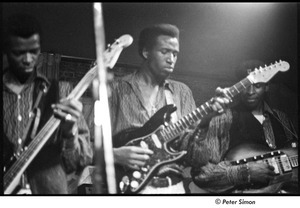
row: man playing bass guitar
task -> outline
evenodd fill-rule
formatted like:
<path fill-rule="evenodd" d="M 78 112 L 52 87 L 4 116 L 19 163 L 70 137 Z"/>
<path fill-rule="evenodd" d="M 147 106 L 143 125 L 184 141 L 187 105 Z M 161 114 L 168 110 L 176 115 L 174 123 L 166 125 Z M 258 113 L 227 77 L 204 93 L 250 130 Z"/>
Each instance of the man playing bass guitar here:
<path fill-rule="evenodd" d="M 41 50 L 40 42 L 41 36 L 41 29 L 39 24 L 34 17 L 26 14 L 17 14 L 10 17 L 6 24 L 4 38 L 4 47 L 9 66 L 4 70 L 3 77 L 3 121 L 4 145 L 3 149 L 4 153 L 5 169 L 9 169 L 9 163 L 14 160 L 13 155 L 18 158 L 26 147 L 54 113 L 55 118 L 63 120 L 58 130 L 53 133 L 50 139 L 33 160 L 27 169 L 25 174 L 21 177 L 20 184 L 27 186 L 20 188 L 30 188 L 32 194 L 68 194 L 66 174 L 83 167 L 91 163 L 93 154 L 90 143 L 90 133 L 82 114 L 82 103 L 75 99 L 58 99 L 66 96 L 70 92 L 70 87 L 55 80 L 49 80 L 36 69 L 37 60 Z M 34 114 L 36 119 L 32 120 Z M 12 192 L 13 195 L 18 192 Z"/>

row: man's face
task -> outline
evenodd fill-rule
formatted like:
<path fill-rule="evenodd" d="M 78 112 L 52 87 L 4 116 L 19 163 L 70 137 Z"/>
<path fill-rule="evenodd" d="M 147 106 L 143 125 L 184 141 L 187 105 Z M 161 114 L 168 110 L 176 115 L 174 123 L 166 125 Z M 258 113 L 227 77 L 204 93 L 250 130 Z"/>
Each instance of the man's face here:
<path fill-rule="evenodd" d="M 165 79 L 166 78 L 173 72 L 177 60 L 177 56 L 179 52 L 179 42 L 177 38 L 170 37 L 170 36 L 161 35 L 157 37 L 157 38 L 155 46 L 153 46 L 153 48 L 146 52 L 147 54 L 147 59 L 148 65 L 152 74 L 157 77 Z"/>
<path fill-rule="evenodd" d="M 37 62 L 38 57 L 40 53 L 40 36 L 37 34 L 35 34 L 28 38 L 24 38 L 15 36 L 10 37 L 10 43 L 9 48 L 7 52 L 7 57 L 10 67 L 16 75 L 21 76 L 27 76 L 31 74 L 34 70 L 34 68 Z"/>
<path fill-rule="evenodd" d="M 251 110 L 253 110 L 257 108 L 262 102 L 264 98 L 264 95 L 266 91 L 267 87 L 265 83 L 255 83 L 257 84 L 253 84 L 246 89 L 242 92 L 241 93 L 242 102 Z"/>

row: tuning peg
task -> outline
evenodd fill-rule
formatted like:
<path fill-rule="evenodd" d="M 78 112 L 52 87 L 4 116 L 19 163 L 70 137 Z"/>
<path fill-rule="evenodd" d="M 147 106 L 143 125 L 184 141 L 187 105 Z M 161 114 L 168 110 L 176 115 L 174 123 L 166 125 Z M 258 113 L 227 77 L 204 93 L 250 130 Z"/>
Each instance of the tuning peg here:
<path fill-rule="evenodd" d="M 115 43 L 118 44 L 120 43 L 120 40 L 119 39 L 115 39 Z"/>

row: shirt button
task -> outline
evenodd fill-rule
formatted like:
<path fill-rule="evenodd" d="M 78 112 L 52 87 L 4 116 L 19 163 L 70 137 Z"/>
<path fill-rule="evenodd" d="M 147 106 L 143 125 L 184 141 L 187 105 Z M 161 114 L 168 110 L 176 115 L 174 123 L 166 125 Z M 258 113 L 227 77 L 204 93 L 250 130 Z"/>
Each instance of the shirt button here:
<path fill-rule="evenodd" d="M 22 119 L 21 115 L 18 115 L 18 120 L 21 121 Z"/>
<path fill-rule="evenodd" d="M 21 144 L 22 143 L 22 139 L 20 137 L 18 140 L 18 144 Z"/>
<path fill-rule="evenodd" d="M 21 95 L 18 95 L 18 99 L 21 99 Z"/>

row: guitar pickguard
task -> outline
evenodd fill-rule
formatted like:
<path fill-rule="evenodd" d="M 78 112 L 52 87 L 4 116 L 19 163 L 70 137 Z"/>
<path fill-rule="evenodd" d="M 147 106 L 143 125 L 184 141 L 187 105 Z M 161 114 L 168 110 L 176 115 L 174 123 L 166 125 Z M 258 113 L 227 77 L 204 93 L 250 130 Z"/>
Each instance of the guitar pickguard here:
<path fill-rule="evenodd" d="M 179 152 L 175 152 L 170 149 L 161 132 L 164 128 L 164 125 L 160 125 L 152 132 L 148 134 L 132 140 L 127 143 L 126 146 L 136 146 L 149 149 L 154 152 L 144 166 L 138 170 L 134 170 L 124 167 L 117 166 L 117 181 L 119 185 L 119 189 L 121 192 L 126 194 L 139 192 L 148 183 L 152 176 L 156 174 L 159 167 L 176 161 L 183 157 L 186 153 L 185 151 Z M 177 109 L 172 105 L 167 106 L 159 110 L 153 118 L 148 121 L 142 128 L 149 132 L 149 128 L 154 130 L 155 124 L 159 119 L 162 124 L 168 114 Z M 141 134 L 141 129 L 138 129 L 139 133 L 135 132 L 132 132 L 131 135 L 127 134 L 126 137 L 130 138 L 133 135 Z"/>

